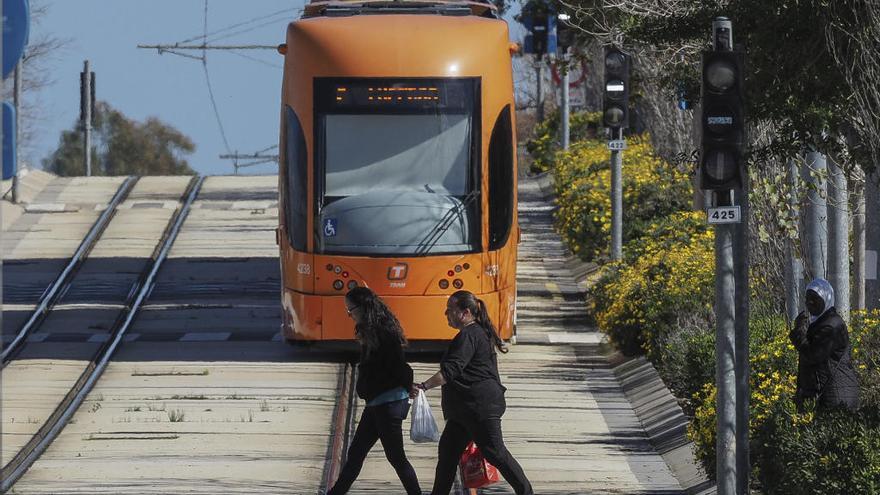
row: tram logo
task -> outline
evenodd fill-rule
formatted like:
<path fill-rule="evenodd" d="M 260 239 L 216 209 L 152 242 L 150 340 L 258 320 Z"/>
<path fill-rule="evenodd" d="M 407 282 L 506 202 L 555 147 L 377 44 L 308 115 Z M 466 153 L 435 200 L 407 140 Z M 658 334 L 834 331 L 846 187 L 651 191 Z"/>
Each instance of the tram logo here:
<path fill-rule="evenodd" d="M 337 234 L 337 218 L 327 218 L 324 222 L 323 228 L 323 232 L 325 237 L 335 237 Z"/>
<path fill-rule="evenodd" d="M 405 263 L 398 263 L 390 267 L 389 267 L 387 276 L 388 280 L 402 280 L 406 279 L 408 270 L 408 265 Z"/>

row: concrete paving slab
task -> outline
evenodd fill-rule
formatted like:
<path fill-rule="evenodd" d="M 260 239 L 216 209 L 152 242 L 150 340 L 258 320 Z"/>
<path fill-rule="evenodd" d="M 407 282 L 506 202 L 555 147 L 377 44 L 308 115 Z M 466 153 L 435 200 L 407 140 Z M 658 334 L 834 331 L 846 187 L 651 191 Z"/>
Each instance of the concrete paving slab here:
<path fill-rule="evenodd" d="M 113 363 L 71 422 L 42 458 L 15 484 L 16 493 L 286 493 L 307 494 L 316 493 L 323 471 L 340 365 L 323 363 L 260 363 L 221 362 L 203 363 L 153 362 Z"/>

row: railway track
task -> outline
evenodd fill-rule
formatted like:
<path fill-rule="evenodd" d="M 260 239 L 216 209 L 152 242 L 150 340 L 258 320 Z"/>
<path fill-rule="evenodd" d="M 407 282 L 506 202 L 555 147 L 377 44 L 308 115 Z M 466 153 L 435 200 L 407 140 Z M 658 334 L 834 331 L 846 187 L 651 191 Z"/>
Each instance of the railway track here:
<path fill-rule="evenodd" d="M 201 187 L 204 178 L 193 178 L 188 187 L 181 204 L 171 217 L 152 255 L 130 288 L 124 306 L 118 313 L 104 340 L 92 354 L 82 372 L 48 417 L 34 434 L 2 468 L 0 472 L 0 491 L 6 492 L 48 447 L 75 412 L 103 372 L 152 288 L 155 277 L 176 238 L 193 202 Z M 71 289 L 76 273 L 107 228 L 120 202 L 129 195 L 133 186 L 133 180 L 126 181 L 75 254 L 67 268 L 61 273 L 42 299 L 33 316 L 3 354 L 4 366 L 27 349 L 26 337 L 37 329 L 51 311 L 60 297 Z"/>
<path fill-rule="evenodd" d="M 277 216 L 277 177 L 211 177 L 206 181 L 162 267 L 155 275 L 153 289 L 105 370 L 51 444 L 16 483 L 14 493 L 277 493 L 312 494 L 325 490 L 337 476 L 363 404 L 353 395 L 354 368 L 338 357 L 278 343 L 278 262 L 273 233 Z M 535 210 L 521 219 L 528 229 L 522 252 L 521 342 L 500 359 L 502 379 L 508 388 L 508 411 L 504 419 L 505 441 L 529 475 L 538 493 L 678 493 L 657 456 L 651 453 L 607 369 L 592 349 L 597 336 L 584 326 L 575 287 L 567 282 L 557 259 L 562 257 L 539 198 L 527 198 Z M 88 341 L 43 328 L 27 337 L 26 345 L 4 372 L 4 390 L 29 382 L 44 389 L 73 388 L 40 375 L 42 368 L 18 372 L 15 365 L 23 359 L 82 368 L 80 361 L 38 360 L 61 355 L 70 343 Z M 84 265 L 42 324 L 88 320 L 91 313 L 76 313 L 85 306 L 106 316 L 121 311 L 121 302 L 108 300 L 90 305 L 88 296 L 117 286 L 90 283 L 91 291 L 75 283 L 92 269 Z M 350 495 L 403 492 L 378 442 Z M 406 451 L 426 492 L 431 487 L 437 445 L 406 442 Z M 436 373 L 437 363 L 412 363 L 418 380 Z M 107 259 L 104 270 L 132 272 L 131 263 Z M 513 493 L 503 481 L 482 492 L 496 494 Z M 439 393 L 428 393 L 436 419 L 440 422 Z M 29 412 L 22 412 L 7 429 L 27 426 Z M 133 210 L 149 206 L 127 200 Z M 112 251 L 98 244 L 93 252 Z M 404 422 L 405 437 L 411 421 Z"/>

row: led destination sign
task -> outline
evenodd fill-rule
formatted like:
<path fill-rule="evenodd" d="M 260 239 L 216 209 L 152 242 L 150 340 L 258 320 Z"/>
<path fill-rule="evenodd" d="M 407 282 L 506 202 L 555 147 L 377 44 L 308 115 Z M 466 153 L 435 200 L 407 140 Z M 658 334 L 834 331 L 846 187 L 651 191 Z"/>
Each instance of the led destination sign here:
<path fill-rule="evenodd" d="M 473 79 L 401 79 L 379 78 L 318 79 L 316 86 L 318 105 L 326 111 L 341 113 L 369 111 L 391 112 L 426 112 L 462 110 L 470 107 L 474 97 L 475 86 Z"/>

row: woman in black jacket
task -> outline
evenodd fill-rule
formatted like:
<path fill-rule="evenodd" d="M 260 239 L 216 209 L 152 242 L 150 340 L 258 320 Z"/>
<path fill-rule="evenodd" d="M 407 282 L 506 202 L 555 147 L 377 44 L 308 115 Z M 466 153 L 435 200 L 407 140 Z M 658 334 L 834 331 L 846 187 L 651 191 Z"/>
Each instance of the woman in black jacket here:
<path fill-rule="evenodd" d="M 498 371 L 496 348 L 502 352 L 507 352 L 487 313 L 485 304 L 468 291 L 458 291 L 451 295 L 447 303 L 446 315 L 449 326 L 459 330 L 440 362 L 440 371 L 426 381 L 413 386 L 426 390 L 442 385 L 442 408 L 446 424 L 438 445 L 438 458 L 432 495 L 449 495 L 461 454 L 470 441 L 474 441 L 486 459 L 497 468 L 518 495 L 533 495 L 533 490 L 521 467 L 504 446 L 501 428 L 501 418 L 506 408 L 504 394 L 506 390 L 501 383 Z"/>
<path fill-rule="evenodd" d="M 808 312 L 803 312 L 797 317 L 794 327 L 789 336 L 792 343 L 799 353 L 797 383 L 795 401 L 799 409 L 803 407 L 804 400 L 815 399 L 820 410 L 841 406 L 851 409 L 858 408 L 858 382 L 852 365 L 851 350 L 847 326 L 834 307 L 834 293 L 830 283 L 818 277 L 807 286 L 805 301 Z"/>
<path fill-rule="evenodd" d="M 402 423 L 409 411 L 409 392 L 413 379 L 413 371 L 405 360 L 403 347 L 407 342 L 398 320 L 380 298 L 370 288 L 358 287 L 348 292 L 345 298 L 346 311 L 354 319 L 356 336 L 361 345 L 361 358 L 358 366 L 357 393 L 366 403 L 349 450 L 347 459 L 334 486 L 327 495 L 345 494 L 359 474 L 366 456 L 377 440 L 381 440 L 386 457 L 396 472 L 408 495 L 421 495 L 420 488 L 415 471 L 406 456 L 403 446 Z"/>

